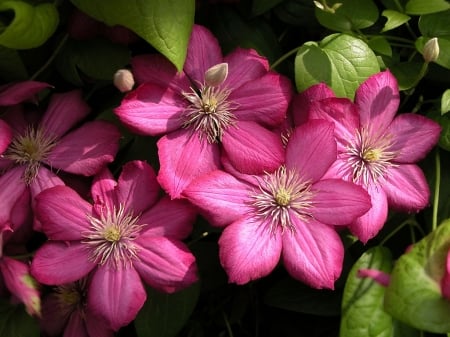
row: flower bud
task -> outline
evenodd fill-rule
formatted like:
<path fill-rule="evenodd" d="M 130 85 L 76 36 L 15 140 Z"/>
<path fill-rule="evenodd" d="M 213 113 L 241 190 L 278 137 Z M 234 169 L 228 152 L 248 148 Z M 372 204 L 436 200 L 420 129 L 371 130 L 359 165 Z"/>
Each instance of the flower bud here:
<path fill-rule="evenodd" d="M 439 53 L 439 49 L 438 38 L 435 37 L 429 40 L 428 40 L 424 46 L 423 53 L 423 57 L 426 63 L 434 62 L 438 59 Z"/>
<path fill-rule="evenodd" d="M 228 74 L 228 64 L 226 63 L 222 63 L 214 65 L 205 72 L 205 83 L 209 86 L 214 87 L 218 86 L 223 83 L 226 79 Z"/>
<path fill-rule="evenodd" d="M 133 75 L 131 71 L 126 69 L 120 69 L 115 73 L 113 78 L 113 82 L 117 89 L 121 91 L 122 93 L 130 91 L 133 87 L 135 83 Z"/>

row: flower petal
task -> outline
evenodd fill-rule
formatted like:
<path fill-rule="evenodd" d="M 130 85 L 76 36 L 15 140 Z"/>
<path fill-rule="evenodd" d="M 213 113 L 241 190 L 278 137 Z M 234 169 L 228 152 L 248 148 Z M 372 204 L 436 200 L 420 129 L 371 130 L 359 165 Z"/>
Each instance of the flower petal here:
<path fill-rule="evenodd" d="M 312 192 L 314 196 L 313 202 L 313 206 L 311 210 L 314 219 L 328 225 L 348 225 L 358 217 L 361 216 L 371 208 L 370 196 L 362 187 L 355 184 L 338 179 L 326 179 L 313 184 L 312 188 Z"/>
<path fill-rule="evenodd" d="M 263 222 L 256 218 L 244 217 L 225 228 L 219 240 L 219 255 L 221 263 L 227 274 L 230 282 L 241 285 L 266 276 L 271 273 L 278 263 L 280 259 L 282 244 L 281 236 L 279 232 L 272 233 L 270 229 L 270 224 Z"/>
<path fill-rule="evenodd" d="M 289 169 L 295 169 L 305 181 L 315 182 L 321 178 L 336 159 L 337 154 L 336 143 L 334 136 L 334 125 L 324 120 L 310 120 L 309 122 L 297 127 L 293 132 L 287 145 L 286 154 L 286 167 Z"/>
<path fill-rule="evenodd" d="M 7 171 L 2 175 L 0 177 L 0 198 L 1 202 L 0 215 L 0 228 L 4 225 L 11 220 L 11 212 L 16 203 L 22 196 L 26 192 L 27 188 L 22 178 L 24 171 L 24 167 L 16 167 Z"/>
<path fill-rule="evenodd" d="M 8 147 L 12 139 L 13 134 L 11 129 L 7 123 L 2 120 L 0 120 L 0 154 L 2 154 Z"/>
<path fill-rule="evenodd" d="M 224 152 L 231 164 L 239 171 L 246 174 L 260 174 L 273 171 L 284 163 L 284 150 L 281 137 L 282 136 L 265 128 L 254 122 L 239 121 L 236 125 L 229 127 L 223 135 L 222 144 Z"/>
<path fill-rule="evenodd" d="M 76 310 L 72 312 L 72 313 L 69 317 L 67 324 L 64 330 L 64 337 L 90 337 L 85 327 L 84 322 L 84 316 L 82 312 L 78 310 Z"/>
<path fill-rule="evenodd" d="M 24 82 L 13 83 L 1 86 L 0 87 L 0 106 L 5 106 L 14 105 L 32 99 L 34 95 L 46 88 L 52 87 L 50 85 L 44 82 L 30 81 L 22 81 Z"/>
<path fill-rule="evenodd" d="M 184 130 L 179 130 L 161 138 L 157 143 L 160 162 L 160 169 L 157 179 L 160 184 L 172 198 L 180 198 L 183 191 L 195 178 L 219 168 L 220 164 L 219 150 L 217 144 L 209 144 L 208 142 L 200 140 L 197 134 Z"/>
<path fill-rule="evenodd" d="M 120 328 L 128 324 L 136 318 L 137 314 L 142 307 L 146 299 L 146 293 L 140 277 L 134 268 L 116 269 L 105 266 L 100 266 L 94 271 L 88 293 L 88 306 L 97 314 L 105 318 L 112 329 L 116 331 Z"/>
<path fill-rule="evenodd" d="M 299 94 L 295 95 L 292 101 L 292 113 L 295 125 L 297 126 L 302 124 L 307 121 L 311 103 L 317 101 L 327 98 L 335 97 L 334 92 L 324 83 L 320 83 L 310 87 Z"/>
<path fill-rule="evenodd" d="M 355 104 L 359 107 L 361 122 L 361 126 L 375 131 L 385 130 L 389 125 L 393 119 L 398 109 L 400 99 L 397 81 L 393 75 L 387 70 L 371 76 L 356 90 L 355 97 Z"/>
<path fill-rule="evenodd" d="M 114 157 L 118 150 L 118 145 L 120 133 L 116 126 L 110 123 L 103 121 L 93 121 L 84 124 L 79 128 L 68 134 L 59 141 L 51 151 L 47 158 L 46 162 L 52 167 L 58 168 L 70 173 L 78 174 L 88 176 L 94 175 L 98 172 L 107 164 L 113 161 Z"/>
<path fill-rule="evenodd" d="M 194 256 L 188 249 L 186 245 L 180 241 L 164 237 L 140 237 L 135 241 L 139 248 L 139 260 L 134 262 L 134 266 L 144 281 L 154 288 L 161 291 L 167 292 L 171 292 L 182 289 L 192 284 L 197 281 L 197 269 Z"/>
<path fill-rule="evenodd" d="M 108 168 L 104 168 L 94 177 L 93 182 L 91 188 L 91 195 L 94 203 L 94 207 L 98 215 L 102 214 L 107 210 L 113 210 L 115 206 L 119 204 L 115 195 L 115 191 L 117 184 L 112 174 Z"/>
<path fill-rule="evenodd" d="M 339 236 L 333 228 L 311 219 L 306 223 L 291 215 L 292 220 L 296 229 L 292 231 L 286 231 L 282 237 L 283 243 L 283 250 L 282 254 L 285 267 L 291 276 L 301 281 L 314 288 L 325 288 L 334 289 L 334 283 L 341 273 L 344 254 L 344 248 Z"/>
<path fill-rule="evenodd" d="M 426 155 L 438 142 L 441 129 L 438 123 L 435 122 L 430 119 L 420 115 L 409 113 L 399 115 L 395 118 L 387 130 L 387 134 L 393 136 L 394 145 L 388 150 L 391 151 L 397 152 L 395 160 L 396 162 L 405 163 L 413 163 L 423 159 Z"/>
<path fill-rule="evenodd" d="M 35 277 L 38 282 L 48 285 L 61 285 L 76 281 L 87 275 L 97 265 L 89 260 L 89 250 L 86 249 L 86 245 L 82 243 L 73 241 L 71 242 L 54 242 L 48 241 L 35 252 L 31 267 L 31 274 Z"/>

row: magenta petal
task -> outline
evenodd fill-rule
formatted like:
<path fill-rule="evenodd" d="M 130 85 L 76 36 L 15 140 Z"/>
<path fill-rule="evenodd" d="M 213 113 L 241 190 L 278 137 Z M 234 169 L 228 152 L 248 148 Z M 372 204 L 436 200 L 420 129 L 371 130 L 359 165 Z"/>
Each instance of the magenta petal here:
<path fill-rule="evenodd" d="M 85 327 L 84 322 L 84 315 L 81 311 L 77 310 L 75 310 L 70 316 L 66 326 L 64 330 L 64 337 L 90 337 Z"/>
<path fill-rule="evenodd" d="M 127 94 L 122 101 L 120 106 L 115 109 L 115 113 L 123 124 L 133 131 L 142 134 L 155 136 L 170 132 L 180 128 L 183 123 L 183 115 L 186 108 L 187 108 L 188 102 L 182 98 L 180 94 L 169 88 L 162 87 L 151 83 L 144 83 L 135 90 Z"/>
<path fill-rule="evenodd" d="M 371 208 L 371 200 L 369 195 L 362 187 L 350 182 L 337 179 L 328 179 L 319 181 L 312 186 L 312 192 L 314 196 L 313 203 L 311 210 L 314 219 L 328 225 L 348 225 L 358 217 L 361 216 Z"/>
<path fill-rule="evenodd" d="M 450 299 L 450 251 L 448 251 L 447 254 L 444 274 L 441 280 L 441 288 L 442 296 L 447 299 Z"/>
<path fill-rule="evenodd" d="M 393 119 L 398 109 L 400 99 L 398 85 L 394 76 L 388 71 L 384 71 L 371 76 L 358 88 L 355 94 L 355 102 L 359 109 L 361 121 L 361 126 L 369 128 L 375 131 L 385 130 L 389 125 Z"/>
<path fill-rule="evenodd" d="M 154 236 L 159 236 L 172 237 L 178 239 L 184 239 L 191 233 L 197 212 L 194 206 L 185 200 L 172 200 L 168 197 L 165 197 L 160 200 L 150 209 L 142 214 L 139 219 L 140 224 L 146 224 L 141 234 L 141 238 L 147 235 Z"/>
<path fill-rule="evenodd" d="M 52 86 L 44 82 L 30 81 L 24 81 L 22 82 L 14 83 L 0 86 L 0 106 L 5 106 L 14 105 L 25 101 L 33 98 L 33 96 L 42 90 Z"/>
<path fill-rule="evenodd" d="M 0 198 L 1 202 L 0 215 L 0 227 L 11 220 L 11 212 L 16 203 L 22 196 L 26 191 L 27 188 L 25 184 L 22 179 L 22 174 L 24 173 L 24 169 L 21 167 L 16 167 L 9 170 L 0 176 Z"/>
<path fill-rule="evenodd" d="M 85 312 L 85 318 L 84 316 L 86 330 L 88 331 L 89 337 L 115 337 L 114 331 L 108 326 L 108 324 L 104 318 L 97 315 L 92 312 L 88 306 Z"/>
<path fill-rule="evenodd" d="M 430 119 L 420 115 L 409 113 L 399 115 L 395 118 L 387 130 L 387 134 L 393 136 L 393 146 L 388 150 L 396 152 L 395 162 L 403 163 L 413 163 L 423 159 L 426 155 L 438 142 L 441 129 L 438 123 L 435 122 Z"/>
<path fill-rule="evenodd" d="M 42 312 L 40 322 L 40 326 L 45 335 L 52 336 L 59 336 L 63 332 L 67 322 L 72 312 L 68 310 L 61 310 L 61 303 L 59 298 L 56 293 L 51 293 L 42 298 Z"/>
<path fill-rule="evenodd" d="M 61 285 L 76 281 L 87 275 L 91 270 L 95 268 L 96 264 L 90 261 L 89 256 L 89 251 L 85 244 L 76 241 L 64 243 L 62 242 L 53 242 L 49 241 L 37 250 L 34 256 L 31 267 L 31 274 L 41 283 L 49 285 Z"/>
<path fill-rule="evenodd" d="M 88 306 L 97 314 L 105 318 L 112 329 L 116 331 L 120 328 L 128 324 L 136 318 L 137 314 L 142 307 L 146 299 L 146 293 L 140 277 L 134 268 L 118 269 L 112 268 L 108 266 L 100 266 L 93 274 L 88 293 Z"/>
<path fill-rule="evenodd" d="M 56 186 L 41 192 L 36 198 L 36 203 L 35 207 L 36 215 L 41 223 L 43 231 L 49 239 L 67 241 L 78 240 L 82 240 L 82 233 L 89 229 L 90 225 L 87 217 L 91 212 L 92 206 L 84 200 L 73 190 L 66 186 Z"/>
<path fill-rule="evenodd" d="M 337 153 L 336 142 L 334 136 L 334 128 L 333 124 L 324 120 L 312 120 L 298 127 L 294 131 L 289 140 L 286 151 L 286 168 L 293 169 L 298 172 L 304 181 L 315 182 L 321 178 L 336 159 Z"/>
<path fill-rule="evenodd" d="M 292 101 L 292 113 L 295 125 L 297 126 L 304 123 L 308 120 L 308 113 L 312 102 L 320 100 L 327 98 L 335 97 L 334 92 L 324 83 L 320 83 L 310 87 L 304 91 L 299 94 L 295 95 Z"/>
<path fill-rule="evenodd" d="M 12 139 L 13 134 L 11 129 L 7 123 L 6 123 L 2 120 L 0 120 L 0 155 L 7 149 Z"/>
<path fill-rule="evenodd" d="M 210 221 L 212 225 L 219 226 L 225 226 L 237 220 L 251 210 L 248 204 L 249 199 L 249 195 L 252 191 L 251 187 L 235 178 L 231 175 L 222 171 L 217 170 L 196 180 L 188 186 L 184 193 L 188 200 L 200 208 L 202 214 Z"/>
<path fill-rule="evenodd" d="M 357 273 L 357 276 L 361 278 L 369 278 L 373 280 L 379 284 L 385 287 L 388 287 L 390 282 L 390 274 L 387 273 L 383 271 L 375 269 L 359 269 Z"/>
<path fill-rule="evenodd" d="M 65 93 L 53 94 L 46 112 L 43 117 L 40 123 L 41 127 L 51 136 L 61 137 L 78 122 L 87 116 L 90 111 L 90 108 L 81 96 L 81 91 L 76 90 Z"/>
<path fill-rule="evenodd" d="M 240 121 L 234 126 L 229 127 L 223 135 L 222 143 L 223 149 L 230 163 L 239 171 L 246 174 L 260 174 L 273 171 L 284 163 L 284 149 L 280 135 L 265 128 L 256 123 Z"/>
<path fill-rule="evenodd" d="M 181 130 L 162 137 L 157 143 L 160 162 L 160 170 L 158 174 L 158 181 L 172 198 L 180 198 L 182 192 L 195 178 L 219 168 L 220 164 L 219 149 L 217 144 L 209 144 L 208 142 L 200 140 L 197 134 L 185 130 Z"/>
<path fill-rule="evenodd" d="M 421 210 L 428 205 L 430 194 L 429 188 L 425 177 L 419 166 L 405 164 L 402 165 L 390 167 L 386 175 L 385 180 L 382 184 L 382 187 L 386 193 L 389 204 L 391 206 L 398 210 L 408 211 L 408 212 Z"/>
<path fill-rule="evenodd" d="M 114 157 L 118 150 L 118 145 L 120 133 L 116 126 L 110 123 L 103 121 L 92 121 L 84 124 L 79 128 L 68 134 L 59 141 L 48 156 L 46 161 L 51 167 L 58 168 L 70 173 L 78 174 L 88 176 L 94 175 L 98 172 L 107 164 L 113 161 Z"/>
<path fill-rule="evenodd" d="M 116 198 L 115 191 L 117 184 L 112 174 L 108 168 L 104 168 L 94 177 L 93 182 L 91 188 L 91 195 L 94 202 L 94 207 L 96 211 L 99 215 L 108 210 L 113 210 L 115 206 L 119 204 Z"/>
<path fill-rule="evenodd" d="M 279 232 L 272 233 L 270 229 L 271 225 L 256 218 L 244 217 L 225 228 L 219 240 L 219 253 L 221 263 L 227 274 L 230 282 L 238 284 L 244 284 L 268 275 L 275 268 L 279 261 L 282 248 L 282 243 L 281 236 Z"/>
<path fill-rule="evenodd" d="M 283 241 L 283 260 L 285 267 L 291 276 L 301 281 L 314 288 L 325 288 L 334 289 L 334 283 L 341 273 L 344 254 L 344 248 L 339 236 L 333 228 L 311 219 L 306 223 L 293 216 L 291 218 L 294 223 L 295 230 L 291 231 L 286 231 L 282 237 Z"/>
<path fill-rule="evenodd" d="M 152 237 L 148 236 L 144 238 L 140 236 L 136 241 L 139 247 L 139 260 L 134 262 L 134 266 L 143 280 L 155 289 L 166 292 L 171 292 L 182 289 L 192 284 L 197 281 L 197 268 L 195 262 L 195 258 L 183 242 L 164 237 Z"/>

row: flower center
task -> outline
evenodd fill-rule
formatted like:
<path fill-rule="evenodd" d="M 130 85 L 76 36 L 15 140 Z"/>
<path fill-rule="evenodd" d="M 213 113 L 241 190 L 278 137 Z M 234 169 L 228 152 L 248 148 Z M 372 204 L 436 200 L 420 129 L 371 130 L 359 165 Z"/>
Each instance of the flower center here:
<path fill-rule="evenodd" d="M 137 253 L 137 247 L 133 242 L 138 236 L 143 225 L 138 225 L 139 216 L 134 216 L 126 213 L 122 204 L 118 209 L 109 210 L 107 209 L 102 213 L 100 217 L 96 217 L 89 215 L 87 217 L 91 224 L 90 230 L 83 234 L 84 238 L 83 242 L 90 248 L 91 252 L 90 258 L 94 262 L 103 265 L 107 263 L 111 266 L 117 269 L 122 267 L 126 267 L 132 264 L 133 260 L 138 258 Z"/>
<path fill-rule="evenodd" d="M 313 193 L 311 190 L 311 185 L 308 181 L 304 181 L 295 170 L 288 170 L 282 165 L 278 170 L 270 174 L 266 174 L 263 178 L 259 179 L 259 190 L 250 196 L 253 200 L 252 204 L 255 208 L 258 216 L 262 217 L 264 220 L 268 220 L 270 224 L 270 230 L 274 233 L 279 226 L 283 233 L 286 228 L 294 232 L 295 226 L 291 217 L 295 216 L 305 222 L 313 216 L 310 211 L 313 201 Z"/>
<path fill-rule="evenodd" d="M 45 161 L 52 148 L 56 145 L 56 137 L 49 137 L 42 129 L 38 128 L 29 127 L 24 134 L 16 136 L 12 141 L 4 156 L 13 161 L 18 165 L 27 165 L 23 177 L 24 181 L 28 186 L 35 179 L 38 173 L 41 163 Z"/>
<path fill-rule="evenodd" d="M 55 288 L 55 293 L 58 300 L 60 310 L 67 312 L 69 314 L 78 309 L 83 310 L 86 303 L 86 292 L 87 282 L 85 277 L 79 280 L 69 284 L 59 286 Z"/>

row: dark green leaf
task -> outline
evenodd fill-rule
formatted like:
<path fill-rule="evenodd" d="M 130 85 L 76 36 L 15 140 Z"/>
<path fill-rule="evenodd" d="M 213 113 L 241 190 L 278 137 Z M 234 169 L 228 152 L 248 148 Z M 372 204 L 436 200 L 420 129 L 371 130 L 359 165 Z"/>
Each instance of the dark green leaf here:
<path fill-rule="evenodd" d="M 447 151 L 450 151 L 450 119 L 448 114 L 442 116 L 440 116 L 434 119 L 441 125 L 442 129 L 440 135 L 439 143 L 440 147 L 441 147 Z"/>
<path fill-rule="evenodd" d="M 392 56 L 392 50 L 391 46 L 386 38 L 382 36 L 377 36 L 375 37 L 370 39 L 368 42 L 369 47 L 374 51 L 379 54 L 390 57 Z"/>
<path fill-rule="evenodd" d="M 450 9 L 450 5 L 448 1 L 444 0 L 409 0 L 406 5 L 405 10 L 407 14 L 417 15 L 428 14 L 442 11 Z"/>
<path fill-rule="evenodd" d="M 284 0 L 253 0 L 252 7 L 252 15 L 255 16 L 262 14 L 266 12 L 274 7 L 283 1 Z"/>
<path fill-rule="evenodd" d="M 407 22 L 411 19 L 411 17 L 407 15 L 397 11 L 393 10 L 385 10 L 382 12 L 382 16 L 386 17 L 387 21 L 384 26 L 381 32 L 385 32 L 396 28 L 402 25 Z"/>
<path fill-rule="evenodd" d="M 450 10 L 441 12 L 427 15 L 421 16 L 419 20 L 419 29 L 423 36 L 430 37 L 430 38 L 435 37 L 446 36 L 450 35 Z"/>
<path fill-rule="evenodd" d="M 38 326 L 37 321 L 26 313 L 22 305 L 12 305 L 3 299 L 0 299 L 0 336 L 5 337 L 39 337 L 40 335 Z"/>
<path fill-rule="evenodd" d="M 390 70 L 394 75 L 398 81 L 399 89 L 403 91 L 403 90 L 407 90 L 411 88 L 417 84 L 417 78 L 420 71 L 422 67 L 423 63 L 410 61 L 412 62 L 404 62 L 395 64 L 390 66 Z"/>
<path fill-rule="evenodd" d="M 447 89 L 443 94 L 441 100 L 441 114 L 443 115 L 450 111 L 450 89 Z"/>
<path fill-rule="evenodd" d="M 280 20 L 287 23 L 291 25 L 304 27 L 310 29 L 319 28 L 320 26 L 315 17 L 315 7 L 311 0 L 285 0 L 278 6 L 274 10 L 275 14 L 279 17 Z"/>
<path fill-rule="evenodd" d="M 11 81 L 24 80 L 28 78 L 28 73 L 22 60 L 19 54 L 16 50 L 0 46 L 0 76 L 2 80 L 7 81 Z"/>

